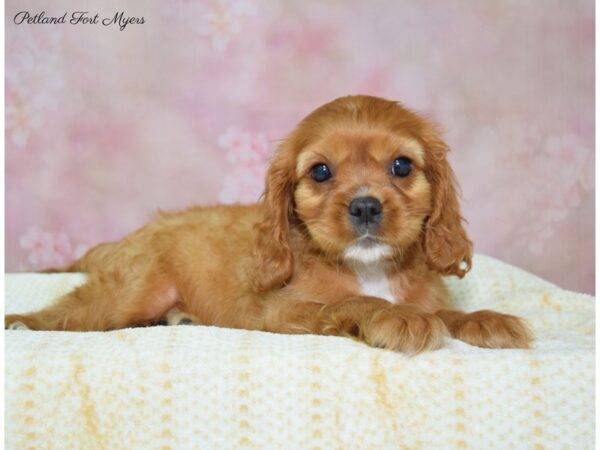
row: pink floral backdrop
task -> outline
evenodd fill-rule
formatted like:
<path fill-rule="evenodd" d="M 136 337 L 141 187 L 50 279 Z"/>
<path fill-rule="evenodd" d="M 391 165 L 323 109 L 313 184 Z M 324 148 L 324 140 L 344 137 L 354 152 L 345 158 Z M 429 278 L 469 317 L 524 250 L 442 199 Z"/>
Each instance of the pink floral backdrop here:
<path fill-rule="evenodd" d="M 254 202 L 260 195 L 267 160 L 279 141 L 300 118 L 322 103 L 352 92 L 395 98 L 441 123 L 452 148 L 451 160 L 463 189 L 463 208 L 476 251 L 498 257 L 573 290 L 594 292 L 594 5 L 591 0 L 499 1 L 314 1 L 293 0 L 71 1 L 7 0 L 6 9 L 6 268 L 14 272 L 64 264 L 97 242 L 118 239 L 149 220 L 158 208 L 167 210 L 223 202 Z M 14 24 L 13 17 L 22 10 L 56 17 L 80 10 L 110 18 L 122 10 L 126 16 L 144 17 L 144 23 L 120 26 L 96 24 Z"/>

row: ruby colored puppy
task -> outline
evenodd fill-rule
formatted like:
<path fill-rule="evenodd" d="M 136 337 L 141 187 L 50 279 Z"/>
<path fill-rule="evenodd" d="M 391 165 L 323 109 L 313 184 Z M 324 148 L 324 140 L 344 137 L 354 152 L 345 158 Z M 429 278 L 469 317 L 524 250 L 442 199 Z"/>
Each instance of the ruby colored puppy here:
<path fill-rule="evenodd" d="M 54 305 L 36 313 L 6 316 L 5 327 L 20 322 L 29 328 L 39 330 L 106 330 L 153 324 L 170 315 L 209 325 L 287 333 L 308 333 L 354 337 L 373 346 L 412 353 L 439 347 L 446 333 L 473 345 L 494 348 L 528 348 L 532 335 L 519 318 L 490 311 L 467 313 L 447 309 L 447 294 L 441 275 L 463 276 L 471 267 L 472 245 L 462 224 L 453 173 L 446 160 L 448 149 L 435 127 L 423 118 L 392 101 L 366 96 L 346 96 L 324 105 L 306 117 L 282 143 L 267 172 L 264 196 L 257 205 L 200 207 L 170 214 L 160 214 L 155 220 L 120 241 L 98 245 L 64 271 L 88 272 L 88 282 L 58 300 Z"/>

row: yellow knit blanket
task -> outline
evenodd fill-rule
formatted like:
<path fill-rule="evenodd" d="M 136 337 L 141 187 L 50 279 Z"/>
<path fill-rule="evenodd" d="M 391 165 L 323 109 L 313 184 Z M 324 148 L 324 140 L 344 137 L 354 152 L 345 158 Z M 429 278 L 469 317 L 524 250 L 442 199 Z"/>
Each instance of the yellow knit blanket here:
<path fill-rule="evenodd" d="M 412 357 L 373 348 L 343 338 L 306 335 L 295 336 L 197 326 L 139 328 L 100 333 L 6 331 L 6 360 L 5 443 L 7 449 L 135 449 L 214 449 L 449 449 L 591 449 L 594 445 L 594 297 L 565 291 L 528 273 L 488 257 L 476 256 L 473 270 L 463 280 L 447 279 L 455 306 L 464 310 L 491 309 L 525 317 L 536 335 L 534 350 L 485 350 L 448 338 L 443 349 Z M 81 274 L 6 274 L 6 313 L 16 313 L 39 309 L 86 278 Z"/>

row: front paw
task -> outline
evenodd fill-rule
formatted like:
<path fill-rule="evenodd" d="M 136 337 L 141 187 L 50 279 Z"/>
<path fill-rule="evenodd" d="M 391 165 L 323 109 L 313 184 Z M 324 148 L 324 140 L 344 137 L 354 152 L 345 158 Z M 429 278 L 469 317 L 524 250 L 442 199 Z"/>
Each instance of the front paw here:
<path fill-rule="evenodd" d="M 513 348 L 528 349 L 533 339 L 530 331 L 525 323 L 520 319 L 514 316 L 486 310 L 483 310 L 467 314 L 463 314 L 448 324 L 448 328 L 452 336 L 465 342 L 472 345 L 487 348 Z"/>
<path fill-rule="evenodd" d="M 443 338 L 447 333 L 446 327 L 441 319 L 434 315 L 408 307 L 399 306 L 379 311 L 375 314 L 363 331 L 365 341 L 371 346 L 389 349 L 411 354 L 415 354 L 428 350 L 433 350 L 441 347 Z"/>

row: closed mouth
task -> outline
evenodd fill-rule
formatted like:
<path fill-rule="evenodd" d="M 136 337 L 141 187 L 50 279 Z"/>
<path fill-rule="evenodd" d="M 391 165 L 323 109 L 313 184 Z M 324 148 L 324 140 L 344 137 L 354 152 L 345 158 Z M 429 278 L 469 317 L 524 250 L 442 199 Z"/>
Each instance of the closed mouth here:
<path fill-rule="evenodd" d="M 366 233 L 366 234 L 362 236 L 357 240 L 356 245 L 364 248 L 368 248 L 376 246 L 380 244 L 380 242 L 377 238 Z"/>
<path fill-rule="evenodd" d="M 344 259 L 364 264 L 372 264 L 377 263 L 383 259 L 391 257 L 393 254 L 393 248 L 376 237 L 372 236 L 367 233 L 365 233 L 344 250 Z"/>

